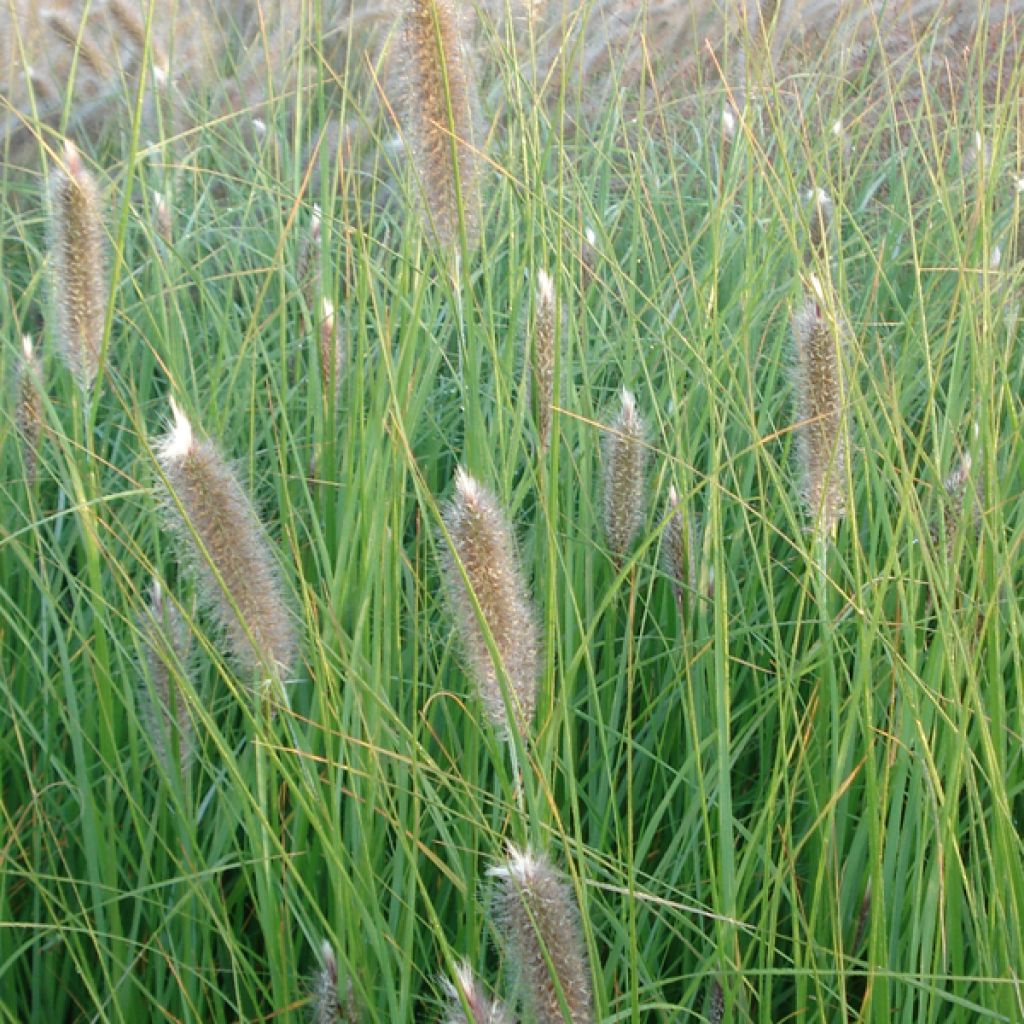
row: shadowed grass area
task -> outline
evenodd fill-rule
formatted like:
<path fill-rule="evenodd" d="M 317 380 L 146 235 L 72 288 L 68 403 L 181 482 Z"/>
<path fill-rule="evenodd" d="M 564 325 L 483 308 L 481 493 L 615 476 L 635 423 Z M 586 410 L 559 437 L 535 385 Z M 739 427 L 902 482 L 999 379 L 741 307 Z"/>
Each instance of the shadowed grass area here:
<path fill-rule="evenodd" d="M 520 73 L 500 29 L 481 32 L 486 138 L 480 249 L 439 251 L 392 120 L 319 66 L 299 98 L 280 95 L 259 118 L 202 116 L 181 136 L 78 141 L 104 204 L 110 281 L 103 368 L 88 402 L 57 355 L 48 285 L 45 188 L 21 172 L 4 176 L 0 220 L 2 373 L 11 381 L 0 434 L 0 1021 L 299 1021 L 307 1016 L 324 938 L 334 947 L 342 1002 L 366 1022 L 434 1020 L 462 957 L 491 991 L 512 999 L 512 973 L 489 921 L 487 872 L 514 846 L 544 851 L 571 885 L 592 970 L 597 1021 L 698 1021 L 717 982 L 727 1020 L 958 1024 L 1021 1019 L 1024 934 L 1024 613 L 1024 362 L 1020 357 L 1019 72 L 1012 32 L 983 26 L 952 90 L 928 37 L 893 56 L 875 39 L 842 66 L 788 54 L 776 65 L 750 57 L 741 78 L 680 93 L 658 76 L 624 79 L 599 117 L 581 113 L 569 73 L 538 83 Z M 255 688 L 218 629 L 240 606 L 211 615 L 168 507 L 158 453 L 174 400 L 230 465 L 261 519 L 300 654 L 281 691 Z M 532 735 L 496 736 L 458 643 L 441 581 L 452 541 L 443 521 L 458 466 L 486 487 L 512 522 L 543 639 Z M 792 316 L 809 295 L 811 274 L 821 281 L 825 317 L 845 323 L 843 516 L 831 540 L 816 534 L 801 495 Z M 646 427 L 646 504 L 635 540 L 614 558 L 605 537 L 602 450 L 627 388 Z M 542 444 L 527 341 L 539 271 L 550 273 L 555 302 L 549 443 Z M 25 332 L 42 358 L 41 432 L 33 479 L 19 427 L 17 380 Z M 189 656 L 168 637 L 156 685 L 152 582 L 193 636 Z M 689 578 L 672 579 L 664 569 L 676 511 L 693 526 Z M 339 382 L 322 376 L 322 300 L 334 304 L 343 351 Z M 187 712 L 189 767 L 172 756 L 187 745 L 151 703 L 170 690 Z M 338 115 L 360 133 L 341 160 L 325 126 Z M 301 271 L 317 201 L 319 276 Z M 832 199 L 832 223 L 821 233 L 809 189 Z M 968 482 L 954 494 L 944 484 L 968 455 Z"/>

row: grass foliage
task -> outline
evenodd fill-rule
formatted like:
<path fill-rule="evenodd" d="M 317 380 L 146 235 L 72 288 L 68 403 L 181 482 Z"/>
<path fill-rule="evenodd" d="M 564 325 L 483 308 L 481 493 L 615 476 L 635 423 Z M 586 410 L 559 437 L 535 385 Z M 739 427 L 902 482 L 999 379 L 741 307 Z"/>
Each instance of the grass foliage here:
<path fill-rule="evenodd" d="M 1019 213 L 1018 71 L 1008 94 L 983 102 L 980 81 L 1005 50 L 987 45 L 943 118 L 925 97 L 897 130 L 901 82 L 871 64 L 872 117 L 857 106 L 857 87 L 747 64 L 747 80 L 679 99 L 652 78 L 624 81 L 598 119 L 576 124 L 574 83 L 519 75 L 501 33 L 482 31 L 481 86 L 488 118 L 480 250 L 440 250 L 388 113 L 326 80 L 271 105 L 263 129 L 238 116 L 151 141 L 138 122 L 99 149 L 78 138 L 105 203 L 109 283 L 104 369 L 87 397 L 57 356 L 47 274 L 46 186 L 38 176 L 8 174 L 0 214 L 2 371 L 11 383 L 0 427 L 0 1022 L 303 1020 L 325 937 L 334 947 L 343 1000 L 365 1022 L 433 1020 L 460 959 L 503 996 L 514 990 L 488 915 L 488 872 L 512 843 L 546 851 L 572 886 L 592 967 L 596 1020 L 695 1021 L 717 980 L 728 1020 L 963 1024 L 1024 1018 L 1024 611 L 1024 366 L 1015 311 L 1022 269 L 1009 258 Z M 232 466 L 263 521 L 302 653 L 282 692 L 257 691 L 232 659 L 184 557 L 158 456 L 173 399 Z M 451 539 L 443 518 L 460 465 L 492 492 L 514 525 L 543 640 L 534 732 L 502 741 L 487 718 L 457 643 L 441 580 Z M 845 326 L 846 515 L 831 539 L 815 531 L 800 496 L 791 319 L 815 274 Z M 612 558 L 603 529 L 602 454 L 625 387 L 634 394 L 648 453 L 640 531 L 623 558 Z M 186 760 L 154 706 L 152 581 L 191 633 L 191 645 L 156 644 L 193 732 Z M 528 339 L 539 270 L 551 273 L 557 304 L 549 445 L 539 438 Z M 42 360 L 42 431 L 35 474 L 17 426 L 22 334 L 34 334 Z M 348 160 L 309 158 L 338 103 L 370 140 Z M 694 537 L 689 580 L 665 574 L 670 485 Z M 345 350 L 337 389 L 320 374 L 320 298 L 333 302 Z M 322 209 L 317 296 L 296 274 L 316 201 Z M 835 203 L 824 243 L 810 247 L 812 186 Z M 960 509 L 943 486 L 966 452 L 973 482 Z M 721 112 L 742 84 L 747 101 L 730 139 Z M 991 151 L 970 156 L 976 132 Z"/>

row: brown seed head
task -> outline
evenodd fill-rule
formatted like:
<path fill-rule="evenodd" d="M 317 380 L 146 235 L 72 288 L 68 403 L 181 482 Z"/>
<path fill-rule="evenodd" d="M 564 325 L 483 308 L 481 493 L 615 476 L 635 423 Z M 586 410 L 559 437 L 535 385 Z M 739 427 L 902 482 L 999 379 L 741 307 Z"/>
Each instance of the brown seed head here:
<path fill-rule="evenodd" d="M 461 468 L 455 478 L 455 495 L 444 516 L 455 552 L 447 556 L 445 571 L 448 595 L 465 655 L 486 713 L 497 730 L 503 735 L 511 721 L 525 738 L 535 710 L 540 648 L 538 631 L 525 580 L 517 559 L 513 532 L 495 498 Z M 500 668 L 507 680 L 512 707 L 507 709 L 498 667 L 493 660 L 470 593 L 475 597 L 500 659 Z"/>
<path fill-rule="evenodd" d="M 442 982 L 446 998 L 446 1007 L 442 1024 L 513 1024 L 513 1017 L 506 1007 L 498 1000 L 492 1000 L 475 977 L 468 963 L 463 962 L 456 967 L 454 980 L 450 982 L 446 979 Z"/>
<path fill-rule="evenodd" d="M 636 409 L 634 395 L 624 388 L 621 394 L 621 410 L 608 430 L 605 445 L 604 482 L 604 524 L 610 552 L 616 567 L 620 566 L 642 523 L 645 510 L 645 472 L 647 460 L 647 449 L 645 443 L 645 426 Z"/>
<path fill-rule="evenodd" d="M 104 263 L 104 240 L 98 193 L 93 177 L 86 169 L 74 144 L 69 141 L 65 143 L 64 165 L 52 175 L 51 253 L 52 263 L 52 287 L 60 350 L 64 360 L 83 392 L 89 391 L 99 371 L 103 345 L 107 292 Z"/>
<path fill-rule="evenodd" d="M 191 638 L 188 626 L 177 607 L 165 598 L 160 583 L 154 580 L 150 592 L 149 614 L 143 619 L 142 632 L 145 643 L 149 680 L 139 690 L 140 714 L 154 745 L 158 757 L 166 769 L 170 769 L 170 760 L 176 749 L 180 760 L 181 771 L 186 771 L 194 757 L 195 742 L 191 719 L 180 683 L 180 672 L 190 656 Z"/>
<path fill-rule="evenodd" d="M 582 938 L 578 908 L 571 889 L 544 856 L 510 846 L 507 860 L 488 872 L 499 881 L 493 904 L 494 922 L 507 948 L 507 954 L 515 969 L 522 997 L 538 1024 L 591 1024 L 593 1012 L 589 961 Z"/>
<path fill-rule="evenodd" d="M 556 334 L 556 305 L 553 280 L 545 270 L 539 270 L 535 298 L 532 338 L 532 383 L 539 444 L 542 452 L 549 447 L 553 399 Z"/>
<path fill-rule="evenodd" d="M 796 417 L 798 430 L 797 454 L 802 476 L 802 498 L 815 523 L 815 530 L 820 536 L 831 537 L 845 512 L 846 447 L 844 406 L 845 396 L 840 355 L 844 331 L 833 318 L 827 319 L 823 309 L 824 296 L 819 282 L 812 277 L 812 293 L 794 316 L 792 326 L 795 350 Z"/>
<path fill-rule="evenodd" d="M 456 0 L 406 0 L 403 11 L 400 62 L 404 100 L 405 127 L 432 231 L 443 248 L 456 248 L 460 234 L 460 210 L 470 248 L 475 245 L 479 234 L 480 159 L 477 150 L 477 103 L 476 86 L 460 9 Z"/>
<path fill-rule="evenodd" d="M 39 451 L 43 425 L 42 404 L 42 370 L 30 336 L 25 334 L 22 341 L 23 349 L 17 365 L 14 384 L 15 400 L 15 421 L 21 443 L 27 483 L 33 483 L 37 476 Z"/>
<path fill-rule="evenodd" d="M 171 400 L 175 422 L 158 455 L 170 488 L 186 516 L 182 533 L 203 593 L 219 619 L 238 664 L 261 680 L 285 678 L 295 662 L 297 642 L 265 532 L 245 492 L 232 471 L 210 442 L 197 440 L 187 419 Z"/>

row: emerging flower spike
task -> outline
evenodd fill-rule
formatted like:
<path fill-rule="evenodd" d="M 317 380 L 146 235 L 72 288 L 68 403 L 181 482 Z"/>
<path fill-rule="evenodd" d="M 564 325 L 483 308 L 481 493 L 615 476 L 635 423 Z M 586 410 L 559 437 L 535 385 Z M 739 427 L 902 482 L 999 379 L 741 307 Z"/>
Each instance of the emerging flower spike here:
<path fill-rule="evenodd" d="M 645 443 L 645 426 L 636 409 L 634 397 L 630 391 L 622 389 L 620 413 L 610 427 L 605 445 L 604 484 L 604 525 L 611 555 L 616 568 L 620 566 L 641 525 L 645 510 L 645 474 L 647 455 Z"/>
<path fill-rule="evenodd" d="M 344 1019 L 338 993 L 338 967 L 333 948 L 326 938 L 321 944 L 321 957 L 323 965 L 314 982 L 312 1005 L 314 1024 L 336 1024 Z"/>
<path fill-rule="evenodd" d="M 63 359 L 83 392 L 89 391 L 99 371 L 103 344 L 107 293 L 104 262 L 104 239 L 97 188 L 92 176 L 86 169 L 74 144 L 66 141 L 63 166 L 54 172 L 52 180 L 51 245 L 52 287 L 59 345 Z"/>
<path fill-rule="evenodd" d="M 815 522 L 815 532 L 824 537 L 832 537 L 845 510 L 846 447 L 844 403 L 845 395 L 840 356 L 843 339 L 843 328 L 833 320 L 827 320 L 823 312 L 824 296 L 819 280 L 811 277 L 812 291 L 794 317 L 792 325 L 796 358 L 795 367 L 797 438 L 797 454 L 802 477 L 801 491 L 804 502 Z"/>
<path fill-rule="evenodd" d="M 324 394 L 332 393 L 337 399 L 344 363 L 344 348 L 342 331 L 333 304 L 325 298 L 322 303 L 319 333 L 319 349 L 322 383 Z"/>
<path fill-rule="evenodd" d="M 477 150 L 477 106 L 476 85 L 466 44 L 459 6 L 455 0 L 405 0 L 402 22 L 400 68 L 404 98 L 405 127 L 431 229 L 442 248 L 456 248 L 460 234 L 460 210 L 470 248 L 476 244 L 479 232 L 480 159 Z"/>
<path fill-rule="evenodd" d="M 828 259 L 828 236 L 833 217 L 833 205 L 832 201 L 825 191 L 817 187 L 809 191 L 807 195 L 807 201 L 810 207 L 809 218 L 808 259 L 817 259 L 823 262 Z"/>
<path fill-rule="evenodd" d="M 593 1021 L 593 1012 L 589 962 L 582 938 L 578 908 L 570 888 L 544 856 L 510 846 L 507 860 L 488 872 L 499 881 L 493 904 L 494 923 L 506 946 L 508 956 L 515 970 L 522 997 L 537 1024 L 588 1024 Z"/>
<path fill-rule="evenodd" d="M 513 532 L 495 498 L 461 468 L 456 472 L 454 497 L 444 516 L 455 552 L 446 556 L 445 575 L 448 595 L 466 658 L 487 716 L 501 735 L 505 735 L 509 721 L 525 737 L 535 709 L 540 647 L 535 616 L 516 554 Z M 501 662 L 500 670 L 507 677 L 511 707 L 507 709 L 498 667 L 494 663 L 472 599 L 474 595 Z"/>
<path fill-rule="evenodd" d="M 321 287 L 320 257 L 322 232 L 321 225 L 321 210 L 319 204 L 314 204 L 308 234 L 303 238 L 298 254 L 296 268 L 296 278 L 310 314 L 314 315 L 318 306 Z"/>
<path fill-rule="evenodd" d="M 532 336 L 532 381 L 539 444 L 541 452 L 549 448 L 552 414 L 556 333 L 556 305 L 553 280 L 545 270 L 539 270 L 537 279 Z"/>
<path fill-rule="evenodd" d="M 721 1024 L 724 1018 L 725 1006 L 724 992 L 718 979 L 713 979 L 705 989 L 703 1011 L 703 1017 L 707 1024 Z"/>
<path fill-rule="evenodd" d="M 972 521 L 976 527 L 980 525 L 981 517 L 981 495 L 978 483 L 972 480 L 973 461 L 969 451 L 964 451 L 957 464 L 943 483 L 946 494 L 946 505 L 943 518 L 944 538 L 944 550 L 947 558 L 952 556 L 956 534 L 964 517 L 965 504 L 970 491 L 972 495 Z"/>
<path fill-rule="evenodd" d="M 682 511 L 679 496 L 674 487 L 670 486 L 667 496 L 668 519 L 665 527 L 662 547 L 664 568 L 671 581 L 679 615 L 683 615 L 687 604 L 687 594 L 695 594 L 697 587 L 696 556 L 697 550 L 696 532 L 692 520 L 687 520 Z"/>
<path fill-rule="evenodd" d="M 23 351 L 18 361 L 14 382 L 15 400 L 15 421 L 21 444 L 27 484 L 33 484 L 37 477 L 38 459 L 43 421 L 41 395 L 42 370 L 30 336 L 26 334 L 22 340 Z"/>
<path fill-rule="evenodd" d="M 155 190 L 152 192 L 154 224 L 158 235 L 167 245 L 171 245 L 173 240 L 172 217 L 170 206 L 163 194 Z"/>
<path fill-rule="evenodd" d="M 143 620 L 142 630 L 145 643 L 149 680 L 139 690 L 140 716 L 151 738 L 158 757 L 165 769 L 169 770 L 172 756 L 177 749 L 182 772 L 187 771 L 194 754 L 194 735 L 185 700 L 175 675 L 187 661 L 191 647 L 191 638 L 187 624 L 176 606 L 165 599 L 160 583 L 154 580 L 151 587 L 149 615 Z"/>
<path fill-rule="evenodd" d="M 443 1024 L 514 1024 L 513 1016 L 499 1000 L 492 1000 L 474 976 L 469 964 L 464 961 L 456 967 L 454 981 L 442 980 L 447 1005 L 443 1019 Z"/>
<path fill-rule="evenodd" d="M 182 532 L 204 596 L 220 620 L 235 658 L 245 670 L 263 679 L 280 679 L 287 675 L 295 661 L 297 642 L 265 532 L 243 488 L 212 443 L 195 439 L 190 423 L 172 400 L 175 423 L 159 450 L 159 458 L 170 488 L 186 516 Z"/>

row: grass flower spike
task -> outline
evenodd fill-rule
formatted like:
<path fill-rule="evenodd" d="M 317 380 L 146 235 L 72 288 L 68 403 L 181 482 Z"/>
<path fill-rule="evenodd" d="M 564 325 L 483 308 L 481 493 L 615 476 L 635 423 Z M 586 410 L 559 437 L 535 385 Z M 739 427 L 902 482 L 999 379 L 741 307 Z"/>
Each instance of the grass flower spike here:
<path fill-rule="evenodd" d="M 811 285 L 812 291 L 794 317 L 792 325 L 795 349 L 795 374 L 797 435 L 797 453 L 802 480 L 801 489 L 803 500 L 815 523 L 815 532 L 821 537 L 832 537 L 845 511 L 846 462 L 845 416 L 844 411 L 845 394 L 840 355 L 844 331 L 834 318 L 828 318 L 824 310 L 824 295 L 820 282 L 812 276 Z"/>
<path fill-rule="evenodd" d="M 479 195 L 480 161 L 476 147 L 477 97 L 458 0 L 406 0 L 402 17 L 400 68 L 404 98 L 405 129 L 411 148 L 430 225 L 441 247 L 456 248 L 460 235 L 460 224 L 464 224 L 468 243 L 473 248 L 479 233 Z"/>
<path fill-rule="evenodd" d="M 65 145 L 63 166 L 54 173 L 52 183 L 51 244 L 53 302 L 56 315 L 57 335 L 62 357 L 83 392 L 89 391 L 99 371 L 103 345 L 107 295 L 104 250 L 104 238 L 97 187 L 92 176 L 86 169 L 74 144 L 68 141 Z"/>
<path fill-rule="evenodd" d="M 319 349 L 323 394 L 332 393 L 337 399 L 344 362 L 343 334 L 333 304 L 325 298 L 321 305 L 321 313 L 319 329 Z"/>
<path fill-rule="evenodd" d="M 556 331 L 556 303 L 552 278 L 545 270 L 538 271 L 532 335 L 532 349 L 531 372 L 537 428 L 540 450 L 546 451 L 550 442 L 553 396 Z"/>
<path fill-rule="evenodd" d="M 272 557 L 268 539 L 249 500 L 237 478 L 211 442 L 197 440 L 186 417 L 172 400 L 174 425 L 160 448 L 159 458 L 172 493 L 172 508 L 179 503 L 185 518 L 182 531 L 205 598 L 217 614 L 234 656 L 243 669 L 261 679 L 281 679 L 289 673 L 296 656 L 296 639 Z"/>
<path fill-rule="evenodd" d="M 22 340 L 22 354 L 18 361 L 14 382 L 15 400 L 15 421 L 22 448 L 22 453 L 27 483 L 32 484 L 37 477 L 38 459 L 43 421 L 41 395 L 42 370 L 30 336 L 26 334 Z"/>
<path fill-rule="evenodd" d="M 624 388 L 621 394 L 621 411 L 609 429 L 605 446 L 604 483 L 604 525 L 610 551 L 616 568 L 620 566 L 642 523 L 645 509 L 645 474 L 647 455 L 645 443 L 645 426 L 636 409 L 634 395 Z"/>
<path fill-rule="evenodd" d="M 442 1019 L 444 1024 L 514 1024 L 514 1019 L 506 1007 L 499 1001 L 491 999 L 474 976 L 469 964 L 464 962 L 456 967 L 454 981 L 442 981 L 446 997 L 446 1009 Z"/>
<path fill-rule="evenodd" d="M 468 663 L 486 713 L 499 733 L 504 734 L 510 720 L 525 737 L 534 713 L 539 665 L 538 631 L 525 580 L 516 555 L 513 531 L 492 495 L 461 468 L 455 478 L 455 495 L 444 516 L 455 552 L 447 557 L 445 576 L 455 622 Z M 513 706 L 507 709 L 502 683 L 474 605 L 474 596 L 498 654 Z"/>
<path fill-rule="evenodd" d="M 172 755 L 177 750 L 183 772 L 188 768 L 194 753 L 194 738 L 191 720 L 175 674 L 188 659 L 191 647 L 190 629 L 176 606 L 165 598 L 159 582 L 154 581 L 151 587 L 149 613 L 142 624 L 149 675 L 148 684 L 140 688 L 140 716 L 147 728 L 160 761 L 169 770 Z"/>
<path fill-rule="evenodd" d="M 515 970 L 522 997 L 537 1024 L 589 1024 L 593 1019 L 593 1012 L 589 962 L 583 942 L 578 909 L 570 887 L 543 856 L 509 846 L 508 859 L 488 872 L 499 881 L 494 901 L 495 923 L 506 944 L 507 954 Z"/>
<path fill-rule="evenodd" d="M 665 528 L 662 548 L 664 569 L 671 581 L 678 610 L 682 615 L 687 604 L 686 594 L 695 594 L 697 585 L 696 560 L 697 541 L 693 522 L 686 519 L 680 505 L 680 498 L 674 487 L 670 486 L 667 496 L 668 519 Z"/>

